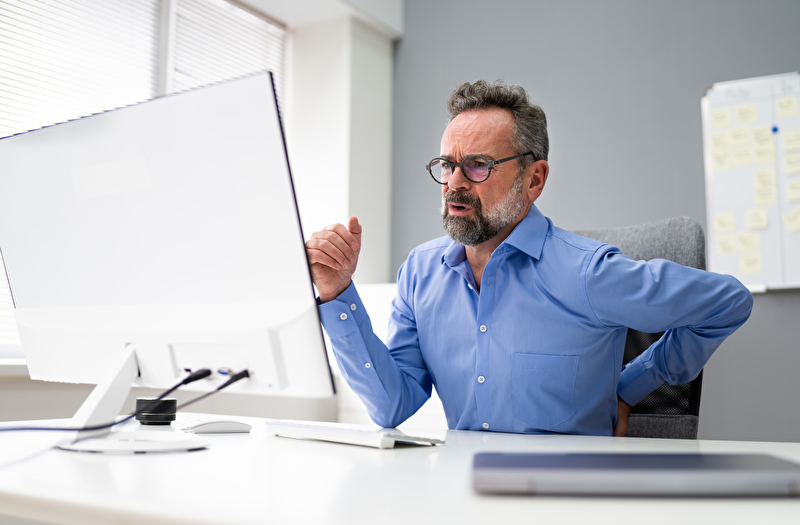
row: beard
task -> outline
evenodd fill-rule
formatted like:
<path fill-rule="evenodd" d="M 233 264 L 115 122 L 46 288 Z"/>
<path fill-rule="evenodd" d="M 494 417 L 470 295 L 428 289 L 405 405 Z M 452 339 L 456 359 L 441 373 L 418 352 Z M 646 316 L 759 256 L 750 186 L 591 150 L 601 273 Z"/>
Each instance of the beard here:
<path fill-rule="evenodd" d="M 504 228 L 515 221 L 527 207 L 529 203 L 522 191 L 522 174 L 518 174 L 512 187 L 503 200 L 485 213 L 480 200 L 475 194 L 448 190 L 442 199 L 442 210 L 443 224 L 447 233 L 455 242 L 467 246 L 475 246 L 483 243 L 496 236 Z M 448 209 L 448 203 L 465 204 L 471 207 L 474 212 L 473 217 L 450 216 Z"/>

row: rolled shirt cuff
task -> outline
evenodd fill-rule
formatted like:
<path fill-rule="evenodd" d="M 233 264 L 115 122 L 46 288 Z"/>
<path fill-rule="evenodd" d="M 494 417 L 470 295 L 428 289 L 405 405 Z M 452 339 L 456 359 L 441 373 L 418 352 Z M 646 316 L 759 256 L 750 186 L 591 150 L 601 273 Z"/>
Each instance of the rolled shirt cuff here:
<path fill-rule="evenodd" d="M 618 396 L 629 405 L 634 406 L 645 397 L 664 383 L 663 380 L 654 378 L 650 375 L 640 359 L 635 359 L 627 364 L 621 373 L 617 391 Z"/>

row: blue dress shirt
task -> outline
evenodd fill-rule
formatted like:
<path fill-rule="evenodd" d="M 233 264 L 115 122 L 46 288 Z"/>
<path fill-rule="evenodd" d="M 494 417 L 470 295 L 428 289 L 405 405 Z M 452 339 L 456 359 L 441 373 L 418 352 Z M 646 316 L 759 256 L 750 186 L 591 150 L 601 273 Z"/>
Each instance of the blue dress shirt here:
<path fill-rule="evenodd" d="M 462 246 L 444 236 L 415 248 L 398 273 L 398 293 L 392 304 L 387 345 L 374 335 L 370 320 L 353 284 L 336 299 L 320 306 L 321 318 L 344 377 L 365 404 L 374 422 L 392 428 L 414 414 L 437 388 L 450 429 L 536 433 L 547 432 L 611 435 L 616 420 L 617 395 L 632 406 L 665 382 L 675 385 L 694 379 L 721 342 L 748 319 L 752 306 L 752 295 L 736 278 L 685 267 L 665 260 L 633 261 L 615 247 L 557 228 L 534 207 L 492 255 L 483 272 L 479 294 Z M 649 333 L 667 330 L 663 337 L 623 369 L 622 360 L 628 326 Z"/>

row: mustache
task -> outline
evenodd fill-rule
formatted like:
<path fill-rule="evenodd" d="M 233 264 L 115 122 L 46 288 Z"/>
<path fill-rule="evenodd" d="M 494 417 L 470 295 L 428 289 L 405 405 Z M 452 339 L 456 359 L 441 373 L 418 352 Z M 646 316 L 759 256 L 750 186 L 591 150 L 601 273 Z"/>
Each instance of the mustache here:
<path fill-rule="evenodd" d="M 444 203 L 464 204 L 476 209 L 480 209 L 481 205 L 480 199 L 475 194 L 458 191 L 448 190 L 444 196 Z"/>

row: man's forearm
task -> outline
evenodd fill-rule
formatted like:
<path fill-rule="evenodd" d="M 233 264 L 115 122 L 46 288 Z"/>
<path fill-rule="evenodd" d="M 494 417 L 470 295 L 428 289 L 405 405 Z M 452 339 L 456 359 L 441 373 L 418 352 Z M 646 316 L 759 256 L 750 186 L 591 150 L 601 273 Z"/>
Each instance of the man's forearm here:
<path fill-rule="evenodd" d="M 426 370 L 422 370 L 413 363 L 398 363 L 384 343 L 373 332 L 370 319 L 353 285 L 334 300 L 320 306 L 320 313 L 326 332 L 331 340 L 338 363 L 347 382 L 365 404 L 372 419 L 379 425 L 393 427 L 406 420 L 431 396 L 430 381 Z"/>

